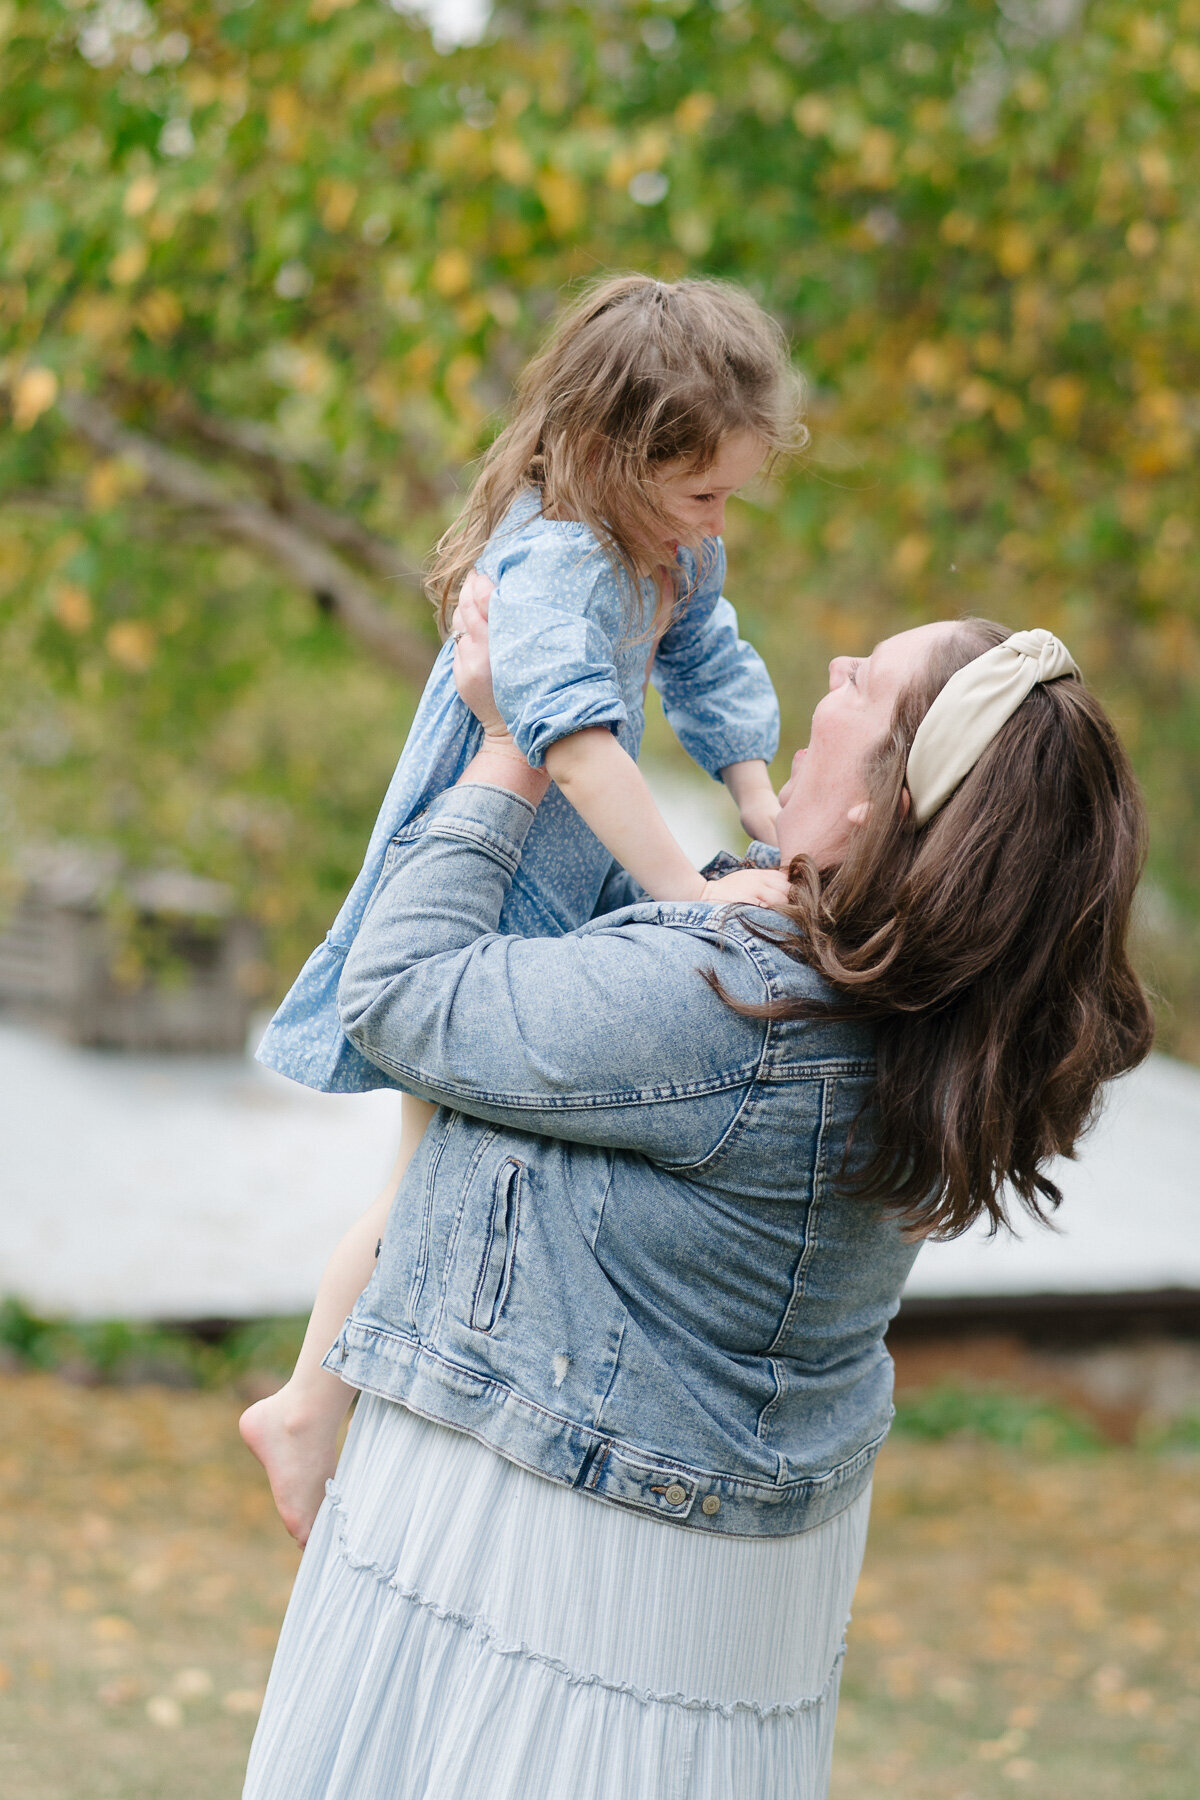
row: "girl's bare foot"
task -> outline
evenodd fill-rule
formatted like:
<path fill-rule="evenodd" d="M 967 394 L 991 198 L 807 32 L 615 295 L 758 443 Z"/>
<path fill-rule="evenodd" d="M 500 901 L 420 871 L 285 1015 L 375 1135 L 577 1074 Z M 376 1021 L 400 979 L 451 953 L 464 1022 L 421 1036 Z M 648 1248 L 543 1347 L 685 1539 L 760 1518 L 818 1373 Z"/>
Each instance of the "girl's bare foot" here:
<path fill-rule="evenodd" d="M 297 1406 L 288 1386 L 249 1407 L 239 1418 L 240 1435 L 267 1472 L 275 1505 L 288 1531 L 303 1549 L 325 1494 L 325 1482 L 333 1475 L 337 1460 L 337 1420 L 329 1421 Z"/>

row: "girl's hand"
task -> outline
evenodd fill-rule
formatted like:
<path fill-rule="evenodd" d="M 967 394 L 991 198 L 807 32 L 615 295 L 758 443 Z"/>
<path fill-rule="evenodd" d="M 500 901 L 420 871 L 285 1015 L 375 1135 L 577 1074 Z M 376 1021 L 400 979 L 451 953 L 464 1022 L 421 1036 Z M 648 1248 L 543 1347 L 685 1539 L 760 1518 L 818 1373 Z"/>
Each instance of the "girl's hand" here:
<path fill-rule="evenodd" d="M 453 672 L 456 688 L 461 698 L 483 727 L 485 738 L 499 747 L 511 746 L 513 755 L 520 755 L 497 708 L 492 687 L 488 631 L 488 609 L 494 585 L 480 570 L 472 570 L 463 584 L 451 623 L 454 646 Z"/>
<path fill-rule="evenodd" d="M 777 846 L 777 821 L 780 810 L 780 804 L 775 794 L 771 792 L 761 799 L 742 808 L 739 815 L 741 827 L 750 839 Z"/>
<path fill-rule="evenodd" d="M 780 804 L 772 786 L 766 763 L 759 758 L 732 764 L 721 770 L 721 776 L 738 809 L 742 828 L 750 838 L 770 844 L 777 844 L 776 822 L 780 809 Z"/>
<path fill-rule="evenodd" d="M 748 868 L 735 871 L 726 876 L 705 882 L 701 897 L 704 901 L 722 905 L 737 903 L 750 904 L 777 910 L 783 909 L 788 905 L 789 883 L 786 873 L 779 869 L 764 869 Z"/>

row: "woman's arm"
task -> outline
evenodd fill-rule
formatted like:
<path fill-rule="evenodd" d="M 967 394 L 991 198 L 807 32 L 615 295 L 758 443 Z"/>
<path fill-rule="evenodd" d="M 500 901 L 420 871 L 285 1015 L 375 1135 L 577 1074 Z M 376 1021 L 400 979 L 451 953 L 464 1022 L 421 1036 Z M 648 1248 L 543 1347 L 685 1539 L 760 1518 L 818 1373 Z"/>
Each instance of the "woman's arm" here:
<path fill-rule="evenodd" d="M 494 757 L 433 803 L 390 847 L 383 874 L 346 961 L 339 992 L 343 1029 L 361 1051 L 423 1097 L 521 1130 L 643 1152 L 658 1162 L 685 1165 L 706 1159 L 730 1126 L 756 1077 L 769 1026 L 734 1012 L 709 986 L 704 971 L 715 970 L 726 990 L 754 1002 L 768 997 L 765 980 L 745 940 L 683 914 L 675 925 L 668 907 L 646 921 L 592 924 L 556 940 L 497 936 L 496 928 L 537 804 L 506 785 L 522 777 Z"/>

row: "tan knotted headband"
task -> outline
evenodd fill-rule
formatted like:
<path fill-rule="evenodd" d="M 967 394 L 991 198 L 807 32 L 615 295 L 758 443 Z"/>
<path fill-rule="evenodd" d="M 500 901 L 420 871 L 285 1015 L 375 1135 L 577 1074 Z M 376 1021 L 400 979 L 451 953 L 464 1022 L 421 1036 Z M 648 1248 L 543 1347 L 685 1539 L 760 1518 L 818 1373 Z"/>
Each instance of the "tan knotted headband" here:
<path fill-rule="evenodd" d="M 1063 643 L 1046 629 L 1019 631 L 959 669 L 939 692 L 919 726 L 908 756 L 906 780 L 916 825 L 923 825 L 935 814 L 970 771 L 1001 728 L 1036 685 L 1081 674 Z"/>

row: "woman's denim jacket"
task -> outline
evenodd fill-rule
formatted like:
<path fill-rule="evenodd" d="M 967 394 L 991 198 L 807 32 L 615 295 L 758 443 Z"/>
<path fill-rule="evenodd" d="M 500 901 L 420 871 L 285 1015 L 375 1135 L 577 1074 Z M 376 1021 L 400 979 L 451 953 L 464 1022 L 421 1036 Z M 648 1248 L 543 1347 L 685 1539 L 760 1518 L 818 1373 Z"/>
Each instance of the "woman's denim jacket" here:
<path fill-rule="evenodd" d="M 559 938 L 524 939 L 495 932 L 535 811 L 504 789 L 467 785 L 444 792 L 394 840 L 340 982 L 342 1026 L 366 1057 L 440 1107 L 398 1189 L 373 1277 L 325 1363 L 345 1380 L 472 1434 L 515 1462 L 589 1493 L 696 1529 L 752 1536 L 792 1533 L 830 1518 L 861 1493 L 890 1420 L 891 1365 L 882 1340 L 917 1248 L 877 1206 L 837 1191 L 854 1121 L 851 1167 L 871 1138 L 872 1036 L 861 1023 L 770 1021 L 738 1014 L 710 986 L 710 974 L 743 1002 L 828 992 L 816 974 L 749 930 L 748 918 L 707 904 L 637 903 Z"/>

